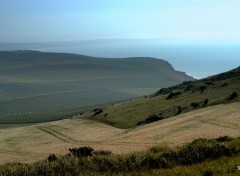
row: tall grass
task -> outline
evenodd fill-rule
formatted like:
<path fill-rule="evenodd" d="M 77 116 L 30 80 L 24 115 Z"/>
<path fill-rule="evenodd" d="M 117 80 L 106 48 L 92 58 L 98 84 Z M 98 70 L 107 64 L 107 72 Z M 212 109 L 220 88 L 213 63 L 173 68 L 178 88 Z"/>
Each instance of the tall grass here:
<path fill-rule="evenodd" d="M 80 157 L 76 157 L 69 155 L 60 157 L 53 160 L 46 160 L 31 164 L 9 164 L 0 167 L 0 176 L 24 176 L 31 175 L 35 176 L 45 175 L 49 175 L 53 176 L 58 175 L 117 175 L 115 174 L 124 175 L 127 173 L 142 173 L 149 174 L 154 172 L 154 170 L 165 169 L 171 170 L 174 172 L 175 168 L 186 166 L 191 167 L 192 165 L 206 161 L 215 160 L 223 156 L 232 157 L 239 156 L 240 150 L 240 139 L 231 139 L 226 137 L 225 138 L 208 140 L 206 139 L 198 139 L 187 145 L 174 149 L 156 146 L 146 151 L 122 155 L 111 154 L 110 152 L 104 151 L 93 151 L 90 156 Z M 212 174 L 206 170 L 205 174 Z"/>

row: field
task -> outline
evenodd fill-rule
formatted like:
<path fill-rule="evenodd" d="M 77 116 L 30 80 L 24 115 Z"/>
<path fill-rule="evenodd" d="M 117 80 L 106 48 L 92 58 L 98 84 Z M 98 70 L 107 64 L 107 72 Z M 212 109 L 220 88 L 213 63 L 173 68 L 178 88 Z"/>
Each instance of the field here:
<path fill-rule="evenodd" d="M 72 119 L 67 119 L 53 122 L 23 125 L 1 125 L 0 136 L 0 163 L 17 162 L 25 163 L 46 159 L 49 154 L 54 153 L 58 155 L 62 155 L 68 153 L 68 148 L 84 146 L 90 146 L 95 149 L 104 150 L 109 150 L 115 153 L 128 153 L 136 151 L 140 151 L 148 149 L 153 146 L 158 145 L 174 147 L 175 146 L 180 146 L 195 139 L 202 138 L 214 138 L 226 135 L 233 137 L 239 137 L 240 131 L 240 122 L 239 118 L 240 110 L 240 103 L 236 102 L 237 103 L 224 104 L 203 108 L 156 122 L 134 128 L 126 129 L 121 129 L 101 123 L 87 119 L 78 118 Z"/>
<path fill-rule="evenodd" d="M 181 72 L 175 71 L 169 63 L 160 59 L 148 58 L 97 58 L 73 54 L 59 53 L 45 53 L 34 51 L 24 51 L 6 52 L 0 51 L 0 123 L 26 123 L 47 121 L 59 119 L 73 114 L 80 113 L 87 109 L 88 107 L 95 108 L 101 105 L 114 103 L 125 100 L 129 100 L 137 97 L 157 91 L 160 87 L 173 85 L 181 82 L 185 80 L 192 80 L 194 79 Z"/>

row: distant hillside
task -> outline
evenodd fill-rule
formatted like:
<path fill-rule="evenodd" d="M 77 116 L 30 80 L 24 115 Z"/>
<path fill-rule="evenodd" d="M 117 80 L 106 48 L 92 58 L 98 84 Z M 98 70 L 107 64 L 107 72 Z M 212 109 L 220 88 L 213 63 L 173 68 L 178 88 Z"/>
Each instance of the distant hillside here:
<path fill-rule="evenodd" d="M 31 116 L 41 112 L 63 112 L 70 109 L 78 108 L 89 106 L 96 106 L 100 104 L 125 100 L 134 98 L 138 96 L 152 93 L 160 88 L 175 85 L 187 80 L 193 80 L 193 78 L 182 72 L 177 71 L 166 61 L 159 59 L 142 57 L 128 58 L 98 58 L 74 54 L 60 53 L 47 53 L 35 51 L 0 51 L 0 122 L 11 123 L 16 122 L 33 121 L 29 118 L 24 119 L 28 113 L 32 113 Z M 56 116 L 50 113 L 49 118 Z M 46 118 L 49 115 L 40 114 Z"/>
<path fill-rule="evenodd" d="M 34 51 L 15 51 L 13 52 L 0 52 L 0 62 L 1 66 L 0 70 L 2 74 L 1 78 L 5 78 L 10 75 L 14 78 L 20 78 L 19 83 L 23 79 L 32 81 L 33 78 L 36 81 L 42 80 L 61 81 L 77 80 L 100 79 L 108 79 L 114 77 L 114 79 L 125 78 L 145 78 L 158 77 L 164 80 L 158 79 L 159 82 L 165 81 L 161 84 L 175 84 L 187 80 L 192 79 L 192 77 L 188 76 L 182 72 L 175 71 L 168 62 L 160 59 L 142 57 L 130 58 L 100 58 L 90 57 L 81 55 L 61 53 L 46 53 Z M 36 73 L 33 75 L 29 75 L 29 73 Z M 42 74 L 35 74 L 40 73 Z"/>
<path fill-rule="evenodd" d="M 239 67 L 228 72 L 213 76 L 204 79 L 193 81 L 186 81 L 181 84 L 167 88 L 162 88 L 154 94 L 150 96 L 146 96 L 135 100 L 126 102 L 109 107 L 103 109 L 101 113 L 94 116 L 89 116 L 89 118 L 109 124 L 117 127 L 124 128 L 129 128 L 150 123 L 178 115 L 183 113 L 213 105 L 231 103 L 240 100 L 240 67 Z"/>

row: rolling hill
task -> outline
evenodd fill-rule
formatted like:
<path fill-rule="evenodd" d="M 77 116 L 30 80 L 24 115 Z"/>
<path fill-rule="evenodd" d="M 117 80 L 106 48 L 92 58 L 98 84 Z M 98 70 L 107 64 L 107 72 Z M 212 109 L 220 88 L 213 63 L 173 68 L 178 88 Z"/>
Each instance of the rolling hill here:
<path fill-rule="evenodd" d="M 0 125 L 0 164 L 14 161 L 21 162 L 31 162 L 46 158 L 50 153 L 54 153 L 58 155 L 66 154 L 69 148 L 83 146 L 87 145 L 99 150 L 109 150 L 115 153 L 130 153 L 134 151 L 146 150 L 155 145 L 168 146 L 180 146 L 199 138 L 214 138 L 227 135 L 233 137 L 239 137 L 240 131 L 240 125 L 239 116 L 240 112 L 239 91 L 239 85 L 240 67 L 231 71 L 197 81 L 185 82 L 176 86 L 162 89 L 148 97 L 144 97 L 130 101 L 116 104 L 103 108 L 98 108 L 80 115 L 77 115 L 71 119 L 66 119 L 53 122 L 49 122 L 34 124 Z M 159 111 L 162 113 L 163 118 L 150 123 L 145 118 L 155 114 L 160 118 Z M 205 86 L 204 90 L 198 87 Z M 182 110 L 178 113 L 180 105 Z M 203 100 L 209 99 L 207 103 Z M 137 124 L 139 121 L 144 123 Z M 174 92 L 174 96 L 170 96 Z"/>
<path fill-rule="evenodd" d="M 217 75 L 203 79 L 194 81 L 187 81 L 175 86 L 167 88 L 163 88 L 153 94 L 149 96 L 141 97 L 132 101 L 128 101 L 104 108 L 103 108 L 101 113 L 93 116 L 85 116 L 88 118 L 112 125 L 121 128 L 131 128 L 148 123 L 159 120 L 178 115 L 183 113 L 202 108 L 223 103 L 229 103 L 240 100 L 239 96 L 240 92 L 240 67 L 239 67 L 228 72 Z"/>
<path fill-rule="evenodd" d="M 0 51 L 0 123 L 20 123 L 46 121 L 60 119 L 64 118 L 70 114 L 74 114 L 77 111 L 84 111 L 89 107 L 96 107 L 102 104 L 109 104 L 120 101 L 134 98 L 141 95 L 148 94 L 156 90 L 160 87 L 165 87 L 178 84 L 187 80 L 194 80 L 183 72 L 175 71 L 171 65 L 164 60 L 144 57 L 126 58 L 98 58 L 74 54 L 60 53 L 47 53 L 35 51 Z"/>

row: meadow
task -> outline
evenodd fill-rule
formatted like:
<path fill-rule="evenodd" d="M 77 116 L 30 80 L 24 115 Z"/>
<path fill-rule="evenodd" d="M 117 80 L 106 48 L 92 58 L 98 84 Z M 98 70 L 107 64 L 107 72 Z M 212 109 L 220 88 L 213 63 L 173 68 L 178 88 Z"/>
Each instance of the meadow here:
<path fill-rule="evenodd" d="M 194 79 L 181 72 L 175 71 L 169 63 L 165 61 L 152 58 L 97 58 L 74 54 L 58 53 L 46 53 L 34 51 L 18 51 L 6 52 L 0 51 L 0 123 L 27 123 L 48 121 L 65 118 L 68 111 L 80 114 L 89 107 L 94 108 L 108 104 L 112 104 L 121 101 L 129 100 L 145 94 L 157 91 L 159 87 L 167 86 L 182 82 L 184 80 L 191 80 Z M 73 113 L 68 113 L 69 117 Z"/>

